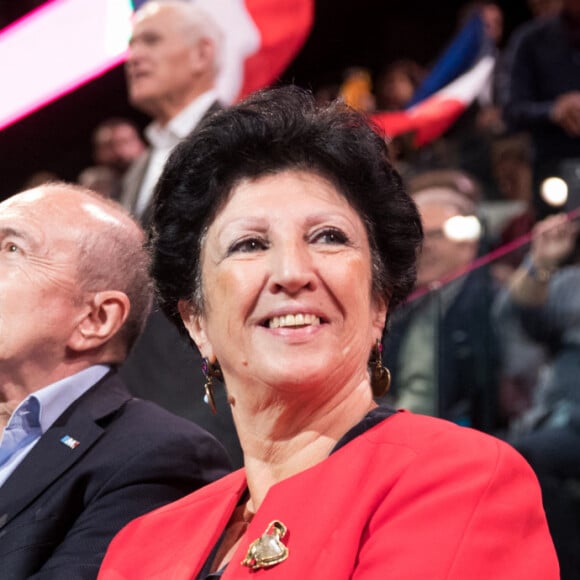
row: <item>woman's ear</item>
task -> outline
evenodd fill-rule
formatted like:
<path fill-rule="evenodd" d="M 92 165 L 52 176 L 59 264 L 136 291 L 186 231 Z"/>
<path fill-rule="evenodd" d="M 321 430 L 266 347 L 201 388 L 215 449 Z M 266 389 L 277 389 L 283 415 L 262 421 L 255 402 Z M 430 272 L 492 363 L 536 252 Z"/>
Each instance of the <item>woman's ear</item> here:
<path fill-rule="evenodd" d="M 388 311 L 388 305 L 386 301 L 381 297 L 376 297 L 373 302 L 373 308 L 374 310 L 372 318 L 372 323 L 373 329 L 378 331 L 377 339 L 381 339 L 386 322 L 386 319 Z"/>
<path fill-rule="evenodd" d="M 182 299 L 178 301 L 178 310 L 182 320 L 190 336 L 196 345 L 203 357 L 208 358 L 209 362 L 214 362 L 216 358 L 211 344 L 207 335 L 205 319 L 194 306 L 191 300 L 186 300 Z"/>
<path fill-rule="evenodd" d="M 67 346 L 77 352 L 81 352 L 100 347 L 111 340 L 119 331 L 125 322 L 130 312 L 130 301 L 126 294 L 120 291 L 112 290 L 94 293 L 86 304 L 79 321 L 69 339 Z"/>

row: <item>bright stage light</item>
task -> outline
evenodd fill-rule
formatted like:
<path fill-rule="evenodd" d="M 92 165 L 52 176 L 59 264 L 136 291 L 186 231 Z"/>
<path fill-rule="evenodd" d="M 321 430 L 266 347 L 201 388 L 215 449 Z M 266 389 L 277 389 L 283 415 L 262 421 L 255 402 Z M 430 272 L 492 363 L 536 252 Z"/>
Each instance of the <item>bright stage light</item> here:
<path fill-rule="evenodd" d="M 478 218 L 474 215 L 466 216 L 457 215 L 447 219 L 443 225 L 443 232 L 448 239 L 457 242 L 472 242 L 480 239 L 482 232 L 482 227 Z"/>
<path fill-rule="evenodd" d="M 565 180 L 559 177 L 550 177 L 543 181 L 541 185 L 541 195 L 545 202 L 555 207 L 563 206 L 567 202 L 569 189 Z"/>

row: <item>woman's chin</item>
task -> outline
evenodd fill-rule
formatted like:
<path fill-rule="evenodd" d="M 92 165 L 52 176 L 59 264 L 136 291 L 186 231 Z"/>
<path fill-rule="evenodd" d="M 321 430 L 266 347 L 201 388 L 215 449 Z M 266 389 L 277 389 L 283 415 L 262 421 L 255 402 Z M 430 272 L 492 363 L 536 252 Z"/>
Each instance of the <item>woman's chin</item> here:
<path fill-rule="evenodd" d="M 322 390 L 325 385 L 331 380 L 336 381 L 336 367 L 329 364 L 321 364 L 320 360 L 310 362 L 303 359 L 299 361 L 287 362 L 283 364 L 276 365 L 264 370 L 262 377 L 264 383 L 281 393 L 286 392 L 296 394 L 299 392 L 310 392 L 314 389 Z"/>

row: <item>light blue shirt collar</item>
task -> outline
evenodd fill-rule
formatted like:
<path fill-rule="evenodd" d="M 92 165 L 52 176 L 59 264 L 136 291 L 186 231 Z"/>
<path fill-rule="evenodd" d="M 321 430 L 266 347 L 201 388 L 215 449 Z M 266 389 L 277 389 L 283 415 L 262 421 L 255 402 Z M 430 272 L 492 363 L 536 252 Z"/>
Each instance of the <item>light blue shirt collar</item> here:
<path fill-rule="evenodd" d="M 21 402 L 12 414 L 5 428 L 0 441 L 0 488 L 43 435 L 66 409 L 106 375 L 111 368 L 106 365 L 96 365 L 45 387 L 33 393 Z"/>
<path fill-rule="evenodd" d="M 94 365 L 74 375 L 65 378 L 41 389 L 30 395 L 30 398 L 35 398 L 39 404 L 39 422 L 43 435 L 62 413 L 77 399 L 81 396 L 105 376 L 110 369 L 108 365 Z"/>

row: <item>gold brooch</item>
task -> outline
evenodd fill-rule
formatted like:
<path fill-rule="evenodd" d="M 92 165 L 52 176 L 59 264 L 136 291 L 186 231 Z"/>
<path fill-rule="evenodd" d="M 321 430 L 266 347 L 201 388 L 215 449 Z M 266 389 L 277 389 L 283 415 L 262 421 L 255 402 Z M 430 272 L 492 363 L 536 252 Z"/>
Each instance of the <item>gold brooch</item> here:
<path fill-rule="evenodd" d="M 245 558 L 241 564 L 255 570 L 272 566 L 284 561 L 288 556 L 289 552 L 287 547 L 282 543 L 281 539 L 286 535 L 287 529 L 283 523 L 277 520 L 273 520 L 268 526 L 264 534 L 259 538 L 251 543 Z"/>

